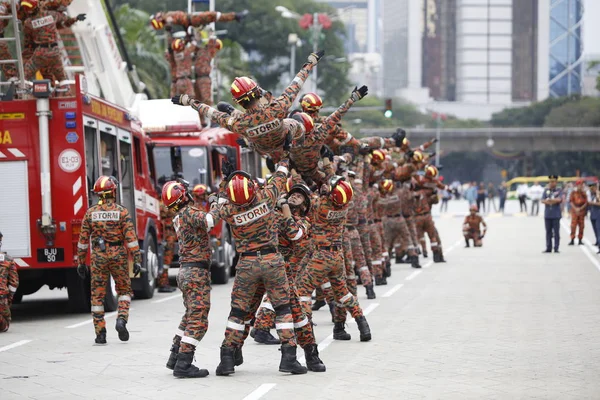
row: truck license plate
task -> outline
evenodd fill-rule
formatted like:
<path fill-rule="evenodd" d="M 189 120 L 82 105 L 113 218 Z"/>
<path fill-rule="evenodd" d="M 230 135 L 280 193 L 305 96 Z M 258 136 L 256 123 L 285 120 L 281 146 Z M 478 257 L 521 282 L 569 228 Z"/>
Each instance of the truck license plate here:
<path fill-rule="evenodd" d="M 37 261 L 40 262 L 45 263 L 64 262 L 64 248 L 45 248 L 43 249 L 37 249 Z"/>

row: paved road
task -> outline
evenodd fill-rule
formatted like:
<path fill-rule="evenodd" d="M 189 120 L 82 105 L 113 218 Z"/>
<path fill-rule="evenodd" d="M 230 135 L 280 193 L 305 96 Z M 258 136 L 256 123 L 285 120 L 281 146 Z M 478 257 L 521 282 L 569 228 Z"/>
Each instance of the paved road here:
<path fill-rule="evenodd" d="M 465 212 L 466 204 L 452 201 L 448 214 L 436 219 L 449 263 L 432 265 L 425 260 L 423 270 L 414 270 L 405 265 L 395 265 L 388 286 L 376 286 L 377 300 L 367 300 L 362 288 L 359 299 L 368 316 L 374 339 L 367 343 L 359 343 L 356 323 L 350 322 L 348 330 L 353 337 L 351 342 L 331 341 L 332 324 L 326 309 L 315 312 L 316 330 L 322 357 L 328 368 L 326 373 L 291 376 L 277 372 L 279 353 L 276 346 L 258 345 L 250 339 L 244 348 L 245 363 L 231 377 L 218 377 L 214 374 L 229 308 L 230 285 L 213 287 L 209 330 L 196 356 L 198 365 L 209 369 L 211 375 L 205 379 L 176 380 L 164 366 L 169 352 L 170 342 L 183 308 L 178 294 L 158 294 L 151 300 L 133 302 L 130 320 L 131 341 L 120 343 L 114 330 L 115 315 L 107 317 L 109 346 L 93 346 L 94 335 L 90 316 L 66 313 L 66 292 L 46 290 L 25 298 L 16 308 L 10 332 L 0 335 L 0 387 L 2 399 L 105 399 L 109 398 L 148 399 L 186 399 L 196 397 L 211 399 L 399 399 L 512 399 L 516 398 L 573 399 L 600 399 L 600 332 L 600 258 L 592 246 L 568 246 L 564 239 L 560 254 L 540 254 L 545 245 L 542 217 L 488 215 L 489 233 L 482 248 L 464 248 L 461 236 L 461 218 L 451 216 Z M 587 239 L 593 239 L 588 225 Z"/>

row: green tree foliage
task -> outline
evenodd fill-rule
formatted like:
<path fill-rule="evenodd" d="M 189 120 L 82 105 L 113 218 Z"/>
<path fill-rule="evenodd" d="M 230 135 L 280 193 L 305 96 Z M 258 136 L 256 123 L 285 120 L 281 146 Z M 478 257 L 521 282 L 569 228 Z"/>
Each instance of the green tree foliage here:
<path fill-rule="evenodd" d="M 493 114 L 490 123 L 495 127 L 539 127 L 543 126 L 547 115 L 555 108 L 569 102 L 577 101 L 580 96 L 570 96 L 572 97 L 549 98 L 541 102 L 538 102 L 526 107 L 512 108 L 508 108 Z"/>
<path fill-rule="evenodd" d="M 549 127 L 593 127 L 600 126 L 600 98 L 585 97 L 575 102 L 569 102 L 554 108 L 549 113 L 545 119 L 544 126 Z"/>

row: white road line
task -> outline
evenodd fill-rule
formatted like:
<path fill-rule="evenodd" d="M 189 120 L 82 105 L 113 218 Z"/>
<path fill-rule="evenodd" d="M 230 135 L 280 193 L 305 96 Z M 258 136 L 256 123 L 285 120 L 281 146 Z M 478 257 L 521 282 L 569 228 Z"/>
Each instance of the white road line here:
<path fill-rule="evenodd" d="M 417 270 L 415 271 L 405 278 L 406 281 L 411 280 L 421 273 L 423 271 L 419 270 Z"/>
<path fill-rule="evenodd" d="M 0 352 L 6 351 L 11 349 L 28 343 L 32 341 L 33 340 L 22 340 L 17 342 L 0 348 Z"/>
<path fill-rule="evenodd" d="M 71 329 L 80 327 L 88 324 L 93 323 L 93 318 L 91 318 L 87 320 L 82 322 L 71 325 L 64 327 L 67 329 Z M 114 312 L 106 313 L 104 317 L 106 319 L 107 319 L 114 316 L 118 314 L 118 310 Z M 130 308 L 129 311 L 135 310 L 134 309 L 134 308 Z"/>
<path fill-rule="evenodd" d="M 175 299 L 179 298 L 182 299 L 182 293 L 177 293 L 179 294 L 169 296 L 161 299 L 152 301 L 151 303 L 155 304 L 164 302 Z"/>
<path fill-rule="evenodd" d="M 277 385 L 273 383 L 267 383 L 261 385 L 247 396 L 242 399 L 245 400 L 257 400 L 267 393 Z"/>
<path fill-rule="evenodd" d="M 393 288 L 389 290 L 381 296 L 381 297 L 385 298 L 390 297 L 404 285 L 402 284 L 397 284 L 397 285 L 393 287 Z"/>
<path fill-rule="evenodd" d="M 595 267 L 600 271 L 600 263 L 598 260 L 590 250 L 585 246 L 581 246 L 577 245 L 588 258 Z M 565 222 L 561 220 L 560 224 L 569 235 L 569 239 L 570 237 L 570 228 Z M 591 245 L 587 239 L 584 239 L 584 241 Z"/>

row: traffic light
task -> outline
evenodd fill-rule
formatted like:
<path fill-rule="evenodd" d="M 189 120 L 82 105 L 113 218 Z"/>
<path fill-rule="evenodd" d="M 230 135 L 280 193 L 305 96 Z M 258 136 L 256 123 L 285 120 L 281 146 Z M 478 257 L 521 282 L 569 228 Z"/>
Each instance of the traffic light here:
<path fill-rule="evenodd" d="M 387 118 L 391 118 L 393 114 L 392 107 L 392 99 L 386 99 L 385 102 L 385 109 L 384 116 Z"/>

